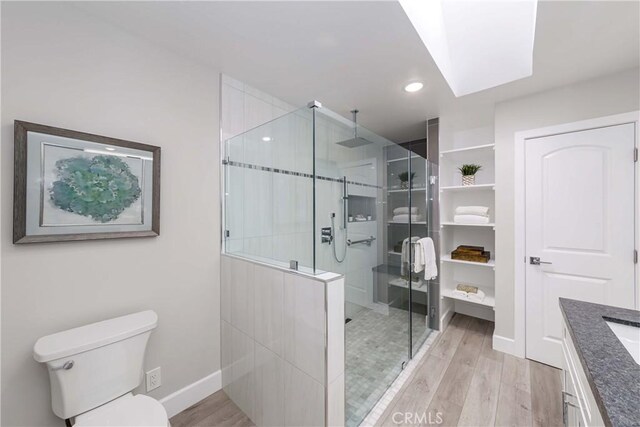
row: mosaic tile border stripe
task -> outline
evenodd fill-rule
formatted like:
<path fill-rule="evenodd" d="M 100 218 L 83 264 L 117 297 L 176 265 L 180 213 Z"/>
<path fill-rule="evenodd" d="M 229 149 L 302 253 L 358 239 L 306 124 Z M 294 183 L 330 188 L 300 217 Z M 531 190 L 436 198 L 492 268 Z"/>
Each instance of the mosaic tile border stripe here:
<path fill-rule="evenodd" d="M 229 160 L 230 161 L 223 161 L 224 166 L 225 165 L 233 166 L 263 171 L 309 178 L 314 178 L 313 174 L 292 171 L 290 170 L 275 168 L 233 161 Z M 383 187 L 376 185 L 356 182 L 347 180 L 347 184 L 380 189 Z M 316 175 L 316 179 L 327 181 L 342 183 L 343 179 Z"/>

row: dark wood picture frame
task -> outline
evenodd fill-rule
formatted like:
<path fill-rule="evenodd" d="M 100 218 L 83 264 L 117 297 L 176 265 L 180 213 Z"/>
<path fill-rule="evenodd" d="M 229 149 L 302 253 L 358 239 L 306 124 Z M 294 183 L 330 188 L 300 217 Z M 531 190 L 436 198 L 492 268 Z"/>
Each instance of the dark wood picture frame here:
<path fill-rule="evenodd" d="M 15 120 L 14 125 L 14 183 L 13 244 L 45 242 L 74 241 L 140 237 L 154 237 L 160 235 L 160 194 L 161 148 L 156 146 L 65 129 L 22 121 Z M 102 144 L 146 151 L 152 154 L 152 200 L 151 229 L 142 231 L 115 231 L 88 233 L 34 235 L 27 235 L 27 162 L 29 154 L 27 150 L 27 132 L 35 132 Z"/>

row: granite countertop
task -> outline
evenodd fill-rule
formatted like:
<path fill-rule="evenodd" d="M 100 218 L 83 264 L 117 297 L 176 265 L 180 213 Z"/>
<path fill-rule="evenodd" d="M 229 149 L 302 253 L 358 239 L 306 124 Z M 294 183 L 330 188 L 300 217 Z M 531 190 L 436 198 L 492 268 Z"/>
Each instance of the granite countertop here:
<path fill-rule="evenodd" d="M 640 311 L 632 310 L 562 298 L 560 298 L 560 306 L 570 334 L 587 377 L 591 389 L 606 425 L 619 426 L 640 426 L 640 367 L 633 359 L 626 349 L 606 323 L 607 320 L 640 327 Z"/>

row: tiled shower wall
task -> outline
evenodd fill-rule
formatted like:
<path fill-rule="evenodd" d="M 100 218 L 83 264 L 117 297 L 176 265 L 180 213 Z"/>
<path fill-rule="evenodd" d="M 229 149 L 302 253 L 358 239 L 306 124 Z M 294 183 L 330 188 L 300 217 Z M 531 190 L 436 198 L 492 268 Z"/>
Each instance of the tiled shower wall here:
<path fill-rule="evenodd" d="M 297 260 L 301 268 L 313 266 L 313 233 L 319 234 L 319 229 L 330 225 L 330 213 L 336 212 L 336 226 L 341 225 L 342 205 L 342 183 L 320 179 L 316 182 L 316 229 L 313 228 L 313 193 L 312 178 L 263 170 L 273 168 L 306 174 L 312 174 L 313 148 L 311 111 L 303 107 L 298 113 L 289 114 L 297 108 L 228 76 L 221 75 L 221 125 L 223 142 L 232 138 L 225 151 L 229 161 L 258 166 L 257 169 L 232 166 L 225 167 L 225 229 L 230 233 L 225 242 L 225 252 L 288 265 L 290 260 Z M 375 186 L 382 181 L 383 150 L 377 143 L 356 151 L 335 143 L 353 137 L 353 129 L 321 115 L 316 122 L 316 167 L 319 176 L 339 179 L 344 175 L 349 175 L 349 179 Z M 347 294 L 350 301 L 365 305 L 371 302 L 372 267 L 381 262 L 381 248 L 375 240 L 371 246 L 360 245 L 350 248 L 350 257 L 343 263 L 335 262 L 331 245 L 319 244 L 319 238 L 316 248 L 316 269 L 344 274 L 348 277 Z M 356 240 L 381 235 L 379 222 L 353 223 L 349 225 L 349 239 Z M 350 186 L 349 193 L 382 199 L 381 190 L 370 187 Z M 341 230 L 337 229 L 338 256 L 342 256 L 344 250 L 344 237 Z M 262 141 L 262 136 L 272 137 L 269 142 Z M 244 136 L 231 138 L 248 131 Z"/>
<path fill-rule="evenodd" d="M 298 260 L 301 266 L 308 267 L 312 266 L 312 245 L 311 241 L 312 225 L 312 186 L 309 178 L 235 166 L 226 166 L 225 171 L 225 229 L 230 233 L 226 243 L 226 252 L 282 262 L 288 264 L 289 260 Z M 296 108 L 272 96 L 223 74 L 221 80 L 221 130 L 223 157 L 231 161 L 255 166 L 310 173 L 312 160 L 311 122 L 305 118 L 292 115 L 287 118 L 282 118 Z M 229 139 L 278 118 L 277 125 L 264 127 L 265 134 L 244 138 Z M 262 141 L 262 136 L 270 136 L 272 141 Z"/>
<path fill-rule="evenodd" d="M 336 426 L 344 424 L 344 279 L 339 276 L 320 278 L 306 276 L 239 258 L 223 255 L 221 259 L 221 311 L 222 321 L 221 342 L 222 378 L 224 391 L 257 426 Z"/>

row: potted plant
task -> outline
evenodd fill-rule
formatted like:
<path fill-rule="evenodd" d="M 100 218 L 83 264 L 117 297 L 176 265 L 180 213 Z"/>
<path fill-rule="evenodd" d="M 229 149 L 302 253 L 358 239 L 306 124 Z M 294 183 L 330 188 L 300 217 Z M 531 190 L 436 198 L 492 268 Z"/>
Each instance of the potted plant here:
<path fill-rule="evenodd" d="M 415 173 L 411 172 L 410 176 L 408 172 L 403 172 L 397 175 L 401 183 L 401 188 L 405 189 L 409 187 L 409 181 L 414 178 L 415 174 Z"/>
<path fill-rule="evenodd" d="M 464 164 L 458 169 L 462 175 L 462 186 L 475 185 L 475 175 L 482 167 L 481 165 L 473 164 Z"/>

